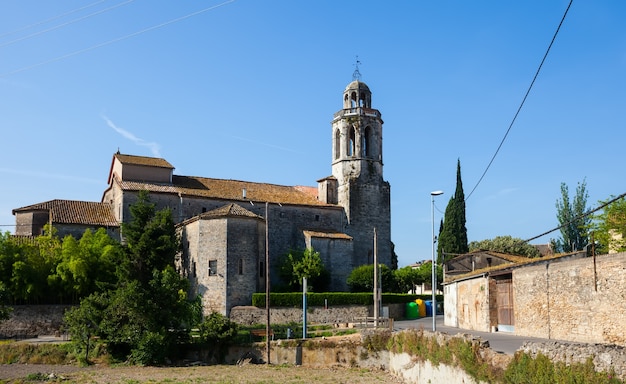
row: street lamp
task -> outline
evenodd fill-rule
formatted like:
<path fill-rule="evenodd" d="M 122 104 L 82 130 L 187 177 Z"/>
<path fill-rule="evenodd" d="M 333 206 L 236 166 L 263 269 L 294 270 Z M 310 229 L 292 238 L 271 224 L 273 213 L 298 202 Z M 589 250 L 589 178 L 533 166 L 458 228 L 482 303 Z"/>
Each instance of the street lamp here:
<path fill-rule="evenodd" d="M 435 235 L 434 212 L 434 197 L 441 195 L 445 192 L 439 190 L 431 192 L 431 208 L 432 230 L 432 277 L 431 281 L 432 301 L 432 328 L 433 332 L 436 331 L 436 285 L 437 281 L 436 276 L 435 249 L 435 245 L 436 239 Z"/>

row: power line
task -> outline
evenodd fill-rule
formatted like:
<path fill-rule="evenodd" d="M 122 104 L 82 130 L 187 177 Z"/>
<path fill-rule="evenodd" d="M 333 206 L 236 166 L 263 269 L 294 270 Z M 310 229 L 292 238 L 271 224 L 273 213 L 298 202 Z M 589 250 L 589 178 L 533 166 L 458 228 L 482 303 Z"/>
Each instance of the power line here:
<path fill-rule="evenodd" d="M 41 35 L 45 33 L 50 32 L 86 19 L 109 11 L 130 3 L 135 0 L 128 0 L 126 1 L 115 5 L 92 13 L 69 21 L 31 34 L 0 44 L 0 48 L 34 37 Z"/>
<path fill-rule="evenodd" d="M 532 81 L 525 94 L 522 101 L 519 106 L 505 134 L 491 159 L 483 173 L 478 181 L 466 198 L 466 201 L 471 196 L 481 182 L 495 159 L 508 135 L 520 112 L 536 80 L 543 65 L 554 42 L 563 23 L 572 4 L 573 0 L 571 0 L 559 24 L 535 74 Z"/>
<path fill-rule="evenodd" d="M 594 213 L 616 201 L 626 196 L 626 193 L 624 193 L 608 201 L 597 207 L 586 212 L 559 226 L 555 228 L 533 237 L 523 241 L 525 242 L 529 242 L 536 239 L 555 231 L 560 229 L 573 223 Z"/>
<path fill-rule="evenodd" d="M 101 0 L 94 3 L 66 12 L 32 24 L 21 27 L 12 31 L 7 32 L 0 34 L 0 38 L 21 32 L 49 22 L 69 15 L 94 6 L 106 1 L 108 0 Z"/>
<path fill-rule="evenodd" d="M 141 34 L 178 22 L 197 15 L 226 5 L 235 1 L 236 0 L 228 0 L 219 4 L 205 8 L 195 12 L 173 19 L 151 27 L 146 28 L 136 32 L 111 40 L 86 48 L 79 50 L 41 62 L 17 69 L 0 75 L 0 78 L 3 78 L 41 66 L 55 62 L 87 52 L 105 46 L 140 35 Z"/>

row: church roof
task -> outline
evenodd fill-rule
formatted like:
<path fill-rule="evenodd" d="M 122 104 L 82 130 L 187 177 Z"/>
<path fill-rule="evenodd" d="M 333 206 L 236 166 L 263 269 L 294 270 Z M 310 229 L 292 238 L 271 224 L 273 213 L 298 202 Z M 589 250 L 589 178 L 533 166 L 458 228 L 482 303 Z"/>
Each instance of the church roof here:
<path fill-rule="evenodd" d="M 141 165 L 146 166 L 163 168 L 174 169 L 174 168 L 169 162 L 162 158 L 157 158 L 140 156 L 121 154 L 118 151 L 114 156 L 120 163 L 124 164 Z"/>
<path fill-rule="evenodd" d="M 14 209 L 13 214 L 26 212 L 39 211 L 46 211 L 50 214 L 50 219 L 53 223 L 68 224 L 76 224 L 106 226 L 120 226 L 113 213 L 112 206 L 107 203 L 80 201 L 55 199 L 50 201 L 40 203 Z"/>
<path fill-rule="evenodd" d="M 122 190 L 129 191 L 146 190 L 151 193 L 164 193 L 179 194 L 183 196 L 220 199 L 235 201 L 247 201 L 302 205 L 327 205 L 317 200 L 317 188 L 304 186 L 284 186 L 272 184 L 225 179 L 173 175 L 171 183 L 161 183 L 121 180 L 116 177 L 115 182 L 119 183 Z"/>
<path fill-rule="evenodd" d="M 237 204 L 231 203 L 205 213 L 201 214 L 199 218 L 207 219 L 205 218 L 226 217 L 242 217 L 257 218 L 261 219 L 263 218 L 246 209 Z"/>
<path fill-rule="evenodd" d="M 358 80 L 355 80 L 353 81 L 347 85 L 345 91 L 352 90 L 350 89 L 365 90 L 370 91 L 369 88 L 366 83 L 362 82 Z"/>

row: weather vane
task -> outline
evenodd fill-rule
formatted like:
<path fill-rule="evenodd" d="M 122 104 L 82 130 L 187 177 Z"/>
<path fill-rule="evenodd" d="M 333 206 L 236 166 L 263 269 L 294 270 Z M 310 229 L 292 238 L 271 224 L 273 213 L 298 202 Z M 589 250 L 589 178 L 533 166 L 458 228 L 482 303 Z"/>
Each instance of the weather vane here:
<path fill-rule="evenodd" d="M 355 80 L 359 82 L 361 78 L 361 74 L 359 70 L 359 66 L 361 63 L 358 58 L 358 54 L 356 57 L 355 69 L 352 76 L 354 82 Z"/>

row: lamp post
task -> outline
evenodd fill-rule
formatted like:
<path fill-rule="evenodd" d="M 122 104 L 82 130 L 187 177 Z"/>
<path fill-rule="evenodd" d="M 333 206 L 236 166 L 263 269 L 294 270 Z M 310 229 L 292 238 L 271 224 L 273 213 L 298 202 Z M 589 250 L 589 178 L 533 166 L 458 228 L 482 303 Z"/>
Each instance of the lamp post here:
<path fill-rule="evenodd" d="M 432 232 L 432 277 L 431 281 L 432 301 L 432 328 L 433 332 L 436 331 L 436 285 L 437 281 L 436 276 L 435 248 L 436 239 L 435 236 L 434 211 L 434 197 L 441 195 L 445 192 L 439 190 L 431 192 L 431 210 Z"/>

